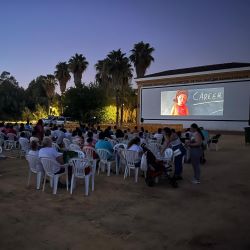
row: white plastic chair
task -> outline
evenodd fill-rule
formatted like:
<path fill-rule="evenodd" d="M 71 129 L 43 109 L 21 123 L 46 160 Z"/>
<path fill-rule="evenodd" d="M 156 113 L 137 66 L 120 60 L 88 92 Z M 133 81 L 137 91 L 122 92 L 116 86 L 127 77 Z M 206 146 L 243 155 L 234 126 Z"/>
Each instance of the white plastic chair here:
<path fill-rule="evenodd" d="M 57 143 L 53 142 L 52 144 L 52 148 L 55 148 L 57 152 L 58 151 L 60 150 L 60 149 L 59 145 Z"/>
<path fill-rule="evenodd" d="M 113 148 L 115 153 L 116 171 L 116 175 L 120 174 L 119 173 L 120 168 L 120 164 L 122 160 L 123 156 L 121 153 L 122 149 L 127 149 L 127 144 L 121 143 L 116 144 Z"/>
<path fill-rule="evenodd" d="M 9 151 L 15 148 L 16 143 L 14 142 L 16 141 L 10 140 L 5 140 L 4 143 L 4 150 L 8 151 L 7 150 Z"/>
<path fill-rule="evenodd" d="M 77 150 L 81 150 L 80 146 L 76 144 L 72 143 L 69 145 L 69 150 L 73 151 Z"/>
<path fill-rule="evenodd" d="M 17 140 L 16 142 L 17 136 L 13 133 L 8 133 L 7 136 L 7 140 L 8 140 L 13 143 L 13 147 L 16 148 L 17 148 Z"/>
<path fill-rule="evenodd" d="M 64 148 L 67 150 L 69 150 L 69 145 L 70 147 L 71 141 L 69 139 L 65 138 L 63 140 Z"/>
<path fill-rule="evenodd" d="M 43 186 L 43 191 L 45 190 L 46 176 L 50 177 L 52 181 L 53 193 L 54 194 L 56 194 L 57 190 L 58 182 L 60 176 L 66 175 L 66 181 L 67 191 L 68 189 L 68 164 L 61 165 L 57 162 L 56 161 L 49 158 L 42 158 L 44 157 L 40 158 L 41 161 L 45 172 L 45 176 Z M 56 171 L 55 170 L 57 166 L 63 167 L 65 168 L 65 172 L 59 174 L 55 174 Z"/>
<path fill-rule="evenodd" d="M 91 164 L 90 162 L 87 158 L 83 159 L 78 158 L 74 158 L 70 159 L 69 163 L 72 167 L 72 174 L 71 183 L 70 194 L 72 194 L 74 186 L 75 186 L 75 178 L 85 179 L 85 195 L 88 196 L 89 190 L 89 177 L 94 175 L 92 174 L 94 174 L 92 170 L 91 170 L 89 174 L 86 175 L 85 172 L 85 168 L 90 166 L 91 168 Z M 92 191 L 94 191 L 94 178 L 92 178 Z"/>
<path fill-rule="evenodd" d="M 83 151 L 79 150 L 72 150 L 77 153 L 78 153 L 78 158 L 82 159 L 86 158 L 85 155 L 85 153 Z"/>
<path fill-rule="evenodd" d="M 40 189 L 41 179 L 44 175 L 44 173 L 40 160 L 37 156 L 27 154 L 26 156 L 26 160 L 28 161 L 29 166 L 29 170 L 27 186 L 29 186 L 30 182 L 31 175 L 32 173 L 36 174 L 36 189 Z"/>
<path fill-rule="evenodd" d="M 30 148 L 30 144 L 28 140 L 23 140 L 20 138 L 19 137 L 20 152 L 20 159 L 23 155 L 24 157 L 28 152 Z"/>
<path fill-rule="evenodd" d="M 84 152 L 86 157 L 91 161 L 93 162 L 93 171 L 95 175 L 96 169 L 97 159 L 94 159 L 94 153 L 98 154 L 97 153 L 96 151 L 93 147 L 89 146 L 84 146 L 83 148 L 83 152 Z"/>
<path fill-rule="evenodd" d="M 104 173 L 105 167 L 107 167 L 107 176 L 110 176 L 110 171 L 112 162 L 114 162 L 114 160 L 113 159 L 109 159 L 111 155 L 110 154 L 108 150 L 104 149 L 96 149 L 97 152 L 99 156 L 100 160 L 98 172 L 98 175 L 103 164 L 102 172 L 103 171 Z"/>
<path fill-rule="evenodd" d="M 127 178 L 128 174 L 130 177 L 130 170 L 134 170 L 135 172 L 135 181 L 137 184 L 138 180 L 138 177 L 139 167 L 135 167 L 135 161 L 138 157 L 138 152 L 137 152 L 130 150 L 124 150 L 126 165 L 124 175 L 124 179 Z"/>
<path fill-rule="evenodd" d="M 148 145 L 148 147 L 155 156 L 157 156 L 158 152 L 160 152 L 160 144 L 157 143 L 157 141 L 151 141 Z"/>

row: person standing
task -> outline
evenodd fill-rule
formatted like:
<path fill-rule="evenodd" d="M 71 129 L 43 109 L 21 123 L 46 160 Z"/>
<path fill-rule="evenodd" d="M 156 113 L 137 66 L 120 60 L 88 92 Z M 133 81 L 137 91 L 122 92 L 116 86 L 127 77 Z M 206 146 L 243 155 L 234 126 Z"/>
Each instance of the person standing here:
<path fill-rule="evenodd" d="M 201 132 L 197 124 L 193 123 L 190 128 L 191 133 L 191 137 L 189 141 L 186 142 L 186 143 L 190 148 L 190 155 L 191 163 L 193 167 L 194 171 L 194 178 L 192 182 L 194 184 L 200 184 L 200 177 L 201 173 L 200 166 L 200 161 L 202 154 L 202 137 Z"/>
<path fill-rule="evenodd" d="M 39 119 L 34 129 L 36 137 L 38 138 L 40 142 L 42 142 L 44 135 L 44 130 L 43 123 L 42 119 Z"/>

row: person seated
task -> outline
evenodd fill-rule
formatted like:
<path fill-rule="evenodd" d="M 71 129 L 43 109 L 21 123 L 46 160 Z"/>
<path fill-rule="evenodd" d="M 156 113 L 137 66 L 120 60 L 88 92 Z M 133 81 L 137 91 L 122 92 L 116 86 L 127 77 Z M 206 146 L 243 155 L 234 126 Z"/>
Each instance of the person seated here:
<path fill-rule="evenodd" d="M 82 131 L 79 129 L 77 129 L 73 131 L 72 136 L 72 143 L 76 144 L 77 145 L 81 148 L 84 146 L 84 138 L 82 134 Z"/>
<path fill-rule="evenodd" d="M 93 132 L 92 131 L 88 131 L 87 134 L 87 141 L 89 138 L 92 139 L 91 142 L 93 145 L 94 146 L 95 145 L 97 141 L 93 138 Z M 86 146 L 88 142 L 86 142 L 85 144 Z"/>
<path fill-rule="evenodd" d="M 25 131 L 30 131 L 31 132 L 32 131 L 32 127 L 30 123 L 27 121 L 28 122 L 24 125 Z"/>
<path fill-rule="evenodd" d="M 124 134 L 121 129 L 117 129 L 115 133 L 116 138 L 118 139 L 119 138 L 123 138 L 124 136 Z"/>
<path fill-rule="evenodd" d="M 25 131 L 24 123 L 20 123 L 19 130 L 19 132 L 21 132 Z"/>
<path fill-rule="evenodd" d="M 30 140 L 30 144 L 32 141 L 37 141 L 35 142 L 39 143 L 39 139 L 36 135 L 36 132 L 34 131 L 32 131 L 32 135 L 29 140 Z"/>
<path fill-rule="evenodd" d="M 90 147 L 94 149 L 95 149 L 95 144 L 93 140 L 93 138 L 89 137 L 88 139 L 87 137 L 86 145 L 84 146 Z M 98 159 L 98 156 L 94 150 L 93 155 L 93 159 Z"/>
<path fill-rule="evenodd" d="M 66 138 L 71 141 L 70 142 L 72 141 L 72 131 L 70 130 L 66 130 L 65 134 L 65 138 Z"/>
<path fill-rule="evenodd" d="M 10 133 L 15 134 L 16 136 L 17 133 L 15 129 L 14 129 L 12 124 L 7 124 L 5 132 L 6 135 Z"/>
<path fill-rule="evenodd" d="M 157 134 L 156 132 L 153 137 L 154 138 L 159 142 L 161 143 L 163 138 L 162 129 L 163 128 L 158 128 Z"/>
<path fill-rule="evenodd" d="M 172 148 L 173 151 L 179 152 L 179 154 L 175 156 L 174 160 L 175 166 L 174 178 L 177 180 L 182 180 L 182 174 L 183 168 L 182 157 L 186 154 L 186 150 L 177 134 L 174 129 L 171 129 L 166 127 L 165 129 L 164 127 L 165 139 L 163 146 L 161 150 L 161 155 L 168 147 Z"/>
<path fill-rule="evenodd" d="M 95 149 L 105 149 L 109 152 L 109 156 L 110 155 L 108 159 L 114 158 L 113 157 L 113 152 L 114 152 L 112 144 L 108 141 L 105 140 L 105 134 L 104 132 L 100 132 L 99 134 L 99 138 L 96 144 L 95 145 Z"/>
<path fill-rule="evenodd" d="M 63 167 L 61 167 L 59 166 L 64 164 L 63 158 L 63 154 L 58 152 L 55 148 L 52 147 L 52 140 L 50 137 L 46 137 L 46 135 L 43 139 L 42 143 L 42 147 L 39 151 L 39 155 L 38 153 L 39 158 L 43 158 L 43 157 L 51 159 L 59 163 L 58 165 L 55 165 L 55 170 L 54 174 L 59 174 L 65 172 L 65 168 Z"/>
<path fill-rule="evenodd" d="M 137 158 L 135 160 L 135 167 L 140 167 L 141 158 L 143 153 L 143 150 L 141 146 L 140 145 L 140 138 L 138 137 L 134 137 L 136 138 L 131 139 L 128 144 L 127 149 L 133 151 L 137 152 Z"/>
<path fill-rule="evenodd" d="M 146 139 L 144 138 L 144 134 L 141 130 L 141 132 L 139 132 L 140 143 L 141 144 L 139 145 L 146 144 Z"/>
<path fill-rule="evenodd" d="M 133 132 L 134 133 L 138 133 L 139 131 L 138 132 L 138 128 L 139 127 L 135 126 Z"/>
<path fill-rule="evenodd" d="M 29 147 L 30 142 L 29 141 L 26 137 L 26 135 L 24 131 L 20 133 L 20 137 L 18 141 L 19 141 L 19 145 L 20 143 L 22 150 L 23 148 L 27 149 L 27 147 Z"/>
<path fill-rule="evenodd" d="M 39 157 L 38 142 L 39 141 L 33 140 L 30 144 L 30 150 L 28 151 L 28 155 L 35 156 L 35 157 Z M 44 173 L 44 170 L 41 162 L 39 160 L 37 163 L 37 171 Z"/>

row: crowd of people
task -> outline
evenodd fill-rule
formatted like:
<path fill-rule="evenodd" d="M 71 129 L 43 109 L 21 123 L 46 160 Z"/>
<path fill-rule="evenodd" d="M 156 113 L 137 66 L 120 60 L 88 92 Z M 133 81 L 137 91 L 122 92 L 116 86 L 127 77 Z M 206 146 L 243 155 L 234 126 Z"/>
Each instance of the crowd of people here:
<path fill-rule="evenodd" d="M 190 128 L 183 133 L 177 133 L 174 129 L 166 128 L 160 128 L 154 133 L 150 133 L 142 127 L 139 130 L 137 126 L 131 131 L 130 129 L 122 130 L 114 126 L 114 129 L 110 126 L 103 130 L 98 126 L 81 125 L 73 130 L 66 130 L 63 126 L 49 125 L 44 125 L 41 119 L 34 126 L 28 122 L 25 124 L 12 124 L 0 122 L 0 139 L 7 140 L 10 134 L 14 135 L 14 140 L 18 140 L 21 145 L 24 141 L 30 144 L 29 154 L 37 155 L 40 157 L 49 157 L 63 164 L 62 154 L 52 147 L 52 143 L 57 144 L 61 149 L 65 148 L 64 142 L 64 138 L 68 139 L 71 143 L 78 145 L 81 150 L 86 146 L 96 149 L 106 149 L 109 153 L 109 159 L 114 158 L 114 144 L 122 142 L 126 144 L 128 150 L 137 152 L 137 157 L 135 160 L 135 166 L 140 167 L 142 155 L 147 151 L 147 158 L 151 171 L 156 172 L 164 172 L 164 160 L 162 157 L 166 149 L 172 148 L 174 156 L 174 169 L 173 178 L 176 182 L 183 179 L 183 158 L 185 157 L 186 161 L 192 164 L 194 172 L 194 178 L 192 182 L 199 185 L 201 173 L 200 165 L 205 162 L 204 151 L 204 136 L 197 124 L 193 123 Z M 153 152 L 148 145 L 149 140 L 158 142 L 159 148 L 159 152 Z M 61 173 L 62 169 L 57 169 L 57 173 Z M 99 155 L 95 154 L 96 160 Z"/>

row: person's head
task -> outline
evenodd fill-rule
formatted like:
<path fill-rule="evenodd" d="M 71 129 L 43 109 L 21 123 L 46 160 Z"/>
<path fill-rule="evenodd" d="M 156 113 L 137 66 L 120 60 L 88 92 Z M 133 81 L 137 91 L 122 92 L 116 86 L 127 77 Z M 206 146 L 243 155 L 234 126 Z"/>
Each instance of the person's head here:
<path fill-rule="evenodd" d="M 116 138 L 120 138 L 124 137 L 124 134 L 121 129 L 117 129 L 115 134 L 116 136 Z"/>
<path fill-rule="evenodd" d="M 171 129 L 167 127 L 166 126 L 163 130 L 165 135 L 168 136 L 170 136 L 172 132 L 171 133 Z"/>
<path fill-rule="evenodd" d="M 197 124 L 196 123 L 192 123 L 194 124 L 191 124 L 190 129 L 191 132 L 195 132 L 198 131 L 199 128 Z"/>
<path fill-rule="evenodd" d="M 129 148 L 133 145 L 135 144 L 136 145 L 140 145 L 140 138 L 138 137 L 134 137 L 134 138 L 130 140 L 128 144 L 128 148 Z"/>
<path fill-rule="evenodd" d="M 90 130 L 87 134 L 88 139 L 89 138 L 93 138 L 93 132 L 91 131 Z"/>
<path fill-rule="evenodd" d="M 42 146 L 45 147 L 52 147 L 52 141 L 50 137 L 46 136 L 45 136 L 42 141 Z"/>
<path fill-rule="evenodd" d="M 176 94 L 175 101 L 179 106 L 182 106 L 186 104 L 188 98 L 188 94 L 187 90 L 178 90 Z"/>
<path fill-rule="evenodd" d="M 158 128 L 158 134 L 162 134 L 162 128 Z"/>
<path fill-rule="evenodd" d="M 35 151 L 38 150 L 38 144 L 36 140 L 33 140 L 33 142 L 32 140 L 30 144 L 31 150 Z"/>
<path fill-rule="evenodd" d="M 143 138 L 144 133 L 142 132 L 143 131 L 139 132 L 139 137 L 142 138 Z"/>
<path fill-rule="evenodd" d="M 43 126 L 43 122 L 42 119 L 39 119 L 37 123 L 37 125 L 39 125 Z"/>
<path fill-rule="evenodd" d="M 104 140 L 105 138 L 105 133 L 104 132 L 100 132 L 99 135 L 99 140 Z"/>
<path fill-rule="evenodd" d="M 87 141 L 88 144 L 92 144 L 93 140 L 93 138 L 89 137 L 88 136 Z"/>
<path fill-rule="evenodd" d="M 45 136 L 51 136 L 51 130 L 47 129 L 45 132 Z"/>
<path fill-rule="evenodd" d="M 21 132 L 20 135 L 20 137 L 25 138 L 26 136 L 25 132 Z"/>

